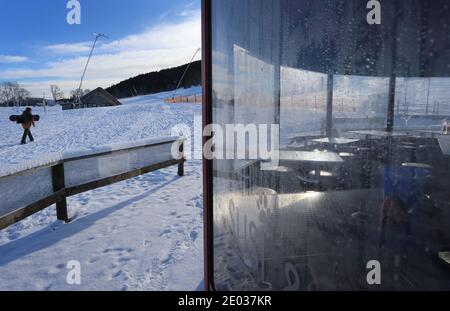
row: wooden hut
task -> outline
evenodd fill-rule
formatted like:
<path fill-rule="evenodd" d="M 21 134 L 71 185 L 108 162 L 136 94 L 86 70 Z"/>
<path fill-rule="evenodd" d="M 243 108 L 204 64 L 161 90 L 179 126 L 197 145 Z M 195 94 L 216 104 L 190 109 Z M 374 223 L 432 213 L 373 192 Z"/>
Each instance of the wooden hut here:
<path fill-rule="evenodd" d="M 72 103 L 62 104 L 63 110 L 76 109 L 89 108 L 100 107 L 104 107 L 117 106 L 121 104 L 115 97 L 105 90 L 100 87 L 83 96 L 78 104 Z"/>

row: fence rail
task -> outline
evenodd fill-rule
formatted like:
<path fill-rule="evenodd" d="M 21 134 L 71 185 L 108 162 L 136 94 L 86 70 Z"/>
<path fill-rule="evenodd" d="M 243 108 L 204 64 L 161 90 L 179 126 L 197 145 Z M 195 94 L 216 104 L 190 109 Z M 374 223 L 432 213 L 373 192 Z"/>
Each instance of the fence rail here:
<path fill-rule="evenodd" d="M 172 137 L 155 142 L 147 143 L 130 147 L 65 158 L 59 161 L 0 177 L 0 230 L 20 221 L 56 203 L 57 219 L 69 223 L 67 204 L 67 197 L 73 196 L 88 191 L 109 185 L 167 167 L 178 165 L 178 175 L 183 177 L 185 160 L 184 151 L 184 139 Z M 174 157 L 173 147 L 177 155 Z"/>
<path fill-rule="evenodd" d="M 202 103 L 202 95 L 200 94 L 194 94 L 192 95 L 180 95 L 172 97 L 166 98 L 164 100 L 165 103 Z"/>

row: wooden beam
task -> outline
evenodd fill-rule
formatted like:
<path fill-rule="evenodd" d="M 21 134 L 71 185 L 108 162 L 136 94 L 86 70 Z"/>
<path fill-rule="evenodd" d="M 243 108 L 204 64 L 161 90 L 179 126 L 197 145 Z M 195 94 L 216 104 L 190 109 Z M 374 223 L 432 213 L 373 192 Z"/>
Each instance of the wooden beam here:
<path fill-rule="evenodd" d="M 184 175 L 184 165 L 185 161 L 184 152 L 184 143 L 182 142 L 180 146 L 180 150 L 181 156 L 182 154 L 181 160 L 178 165 L 178 176 L 183 177 Z"/>
<path fill-rule="evenodd" d="M 64 168 L 64 164 L 59 164 L 52 167 L 52 179 L 54 193 L 65 189 L 65 181 Z M 67 206 L 67 202 L 66 197 L 60 197 L 56 202 L 57 219 L 63 221 L 67 224 L 69 221 Z"/>

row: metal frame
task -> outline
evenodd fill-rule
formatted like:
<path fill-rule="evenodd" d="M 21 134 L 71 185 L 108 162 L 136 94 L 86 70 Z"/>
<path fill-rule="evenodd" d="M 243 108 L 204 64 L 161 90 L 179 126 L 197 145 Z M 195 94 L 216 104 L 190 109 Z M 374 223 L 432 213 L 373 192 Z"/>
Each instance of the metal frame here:
<path fill-rule="evenodd" d="M 203 184 L 204 234 L 204 282 L 206 291 L 214 290 L 213 231 L 213 162 L 203 157 Z M 211 10 L 212 0 L 202 0 L 202 89 L 203 111 L 203 126 L 205 127 L 212 122 L 212 43 Z M 207 136 L 203 136 L 203 145 L 211 138 Z"/>
<path fill-rule="evenodd" d="M 99 157 L 111 154 L 127 152 L 167 144 L 172 144 L 179 140 L 175 139 L 171 140 L 139 146 L 111 151 L 70 158 L 23 171 L 18 173 L 0 177 L 0 179 L 22 175 L 31 171 L 35 171 L 42 168 L 51 167 L 52 180 L 54 193 L 47 197 L 0 217 L 0 230 L 5 228 L 34 214 L 56 203 L 57 218 L 67 223 L 70 221 L 67 210 L 67 203 L 66 198 L 81 193 L 109 185 L 157 170 L 175 165 L 178 165 L 178 176 L 184 176 L 184 164 L 186 161 L 184 155 L 184 141 L 180 139 L 180 147 L 181 159 L 173 159 L 123 173 L 72 187 L 66 188 L 65 184 L 64 169 L 64 163 L 80 160 Z"/>

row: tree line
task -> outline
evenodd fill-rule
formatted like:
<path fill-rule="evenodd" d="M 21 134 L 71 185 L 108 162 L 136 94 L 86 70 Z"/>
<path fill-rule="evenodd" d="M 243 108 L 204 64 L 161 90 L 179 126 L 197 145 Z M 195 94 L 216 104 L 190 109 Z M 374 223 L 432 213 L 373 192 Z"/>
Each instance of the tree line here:
<path fill-rule="evenodd" d="M 80 89 L 82 90 L 77 89 L 70 91 L 70 95 L 69 98 L 66 98 L 64 92 L 62 91 L 58 85 L 51 85 L 50 88 L 53 100 L 56 102 L 61 101 L 75 101 L 73 100 L 79 97 L 82 97 L 87 94 L 90 93 L 90 89 Z"/>
<path fill-rule="evenodd" d="M 28 97 L 29 99 L 31 95 L 29 91 L 22 87 L 19 83 L 15 82 L 6 81 L 0 84 L 0 104 L 4 106 L 22 106 L 27 104 Z"/>
<path fill-rule="evenodd" d="M 17 82 L 15 81 L 5 81 L 0 84 L 0 106 L 6 107 L 27 106 L 35 106 L 44 102 L 43 97 L 32 97 L 30 92 Z M 64 93 L 58 85 L 50 85 L 50 93 L 52 98 L 55 103 L 60 102 L 73 101 L 78 95 L 81 97 L 89 93 L 90 91 L 89 89 L 81 90 L 76 89 L 71 91 L 69 96 L 67 98 Z"/>
<path fill-rule="evenodd" d="M 180 80 L 188 65 L 186 64 L 181 66 L 173 68 L 161 70 L 161 71 L 144 74 L 128 79 L 110 87 L 106 90 L 117 98 L 124 98 L 169 91 L 176 89 Z M 192 63 L 180 86 L 182 88 L 189 88 L 189 87 L 201 85 L 201 61 L 197 61 Z"/>

